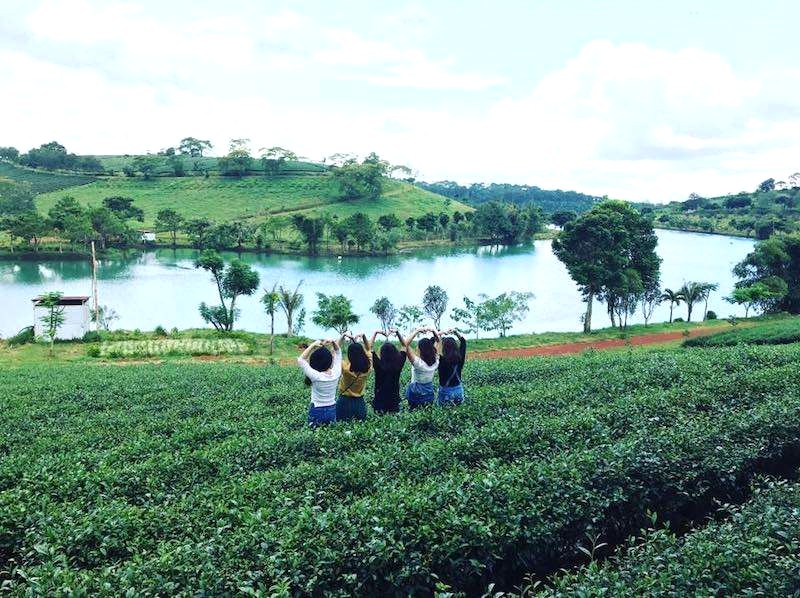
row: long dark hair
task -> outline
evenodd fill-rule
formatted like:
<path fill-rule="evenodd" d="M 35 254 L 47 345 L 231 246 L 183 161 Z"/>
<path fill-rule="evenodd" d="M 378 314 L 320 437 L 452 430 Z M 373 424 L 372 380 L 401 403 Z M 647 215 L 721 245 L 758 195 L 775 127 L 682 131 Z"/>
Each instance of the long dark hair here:
<path fill-rule="evenodd" d="M 394 344 L 390 342 L 385 342 L 380 349 L 380 358 L 384 369 L 391 372 L 397 372 L 401 370 L 405 362 L 404 356 L 405 354 L 400 352 Z"/>
<path fill-rule="evenodd" d="M 423 361 L 429 366 L 433 366 L 437 359 L 436 349 L 432 339 L 427 338 L 423 338 L 418 341 L 418 350 Z"/>
<path fill-rule="evenodd" d="M 348 351 L 348 359 L 350 366 L 350 373 L 367 373 L 370 369 L 370 364 L 364 348 L 361 344 L 357 343 L 349 344 Z"/>
<path fill-rule="evenodd" d="M 442 358 L 445 363 L 452 365 L 460 364 L 461 357 L 458 344 L 457 344 L 455 339 L 451 337 L 446 337 L 443 339 L 442 350 Z"/>
<path fill-rule="evenodd" d="M 325 347 L 320 347 L 311 353 L 309 360 L 309 364 L 315 371 L 324 372 L 331 368 L 333 361 L 333 357 L 330 351 Z M 306 385 L 311 385 L 311 380 L 306 376 L 305 381 Z"/>

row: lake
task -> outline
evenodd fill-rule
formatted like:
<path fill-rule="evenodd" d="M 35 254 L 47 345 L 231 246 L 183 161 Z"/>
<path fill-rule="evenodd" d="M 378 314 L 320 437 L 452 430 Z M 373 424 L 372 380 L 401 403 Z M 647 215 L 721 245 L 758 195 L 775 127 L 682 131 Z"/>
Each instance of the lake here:
<path fill-rule="evenodd" d="M 395 305 L 418 304 L 425 288 L 433 283 L 442 286 L 450 295 L 450 306 L 461 305 L 464 295 L 475 299 L 481 292 L 493 296 L 510 290 L 534 292 L 529 315 L 513 329 L 514 333 L 581 330 L 580 317 L 585 310 L 576 286 L 552 252 L 550 241 L 537 241 L 532 246 L 463 248 L 447 250 L 429 250 L 387 257 L 351 258 L 305 257 L 247 254 L 240 256 L 260 273 L 262 288 L 277 282 L 293 287 L 302 280 L 308 315 L 303 333 L 313 336 L 324 334 L 310 322 L 310 314 L 316 305 L 316 293 L 344 294 L 353 300 L 354 310 L 363 319 L 354 329 L 374 330 L 379 324 L 368 310 L 376 298 L 387 295 Z M 101 260 L 98 271 L 100 304 L 112 307 L 120 316 L 114 328 L 151 330 L 158 325 L 170 328 L 204 327 L 196 306 L 201 302 L 217 303 L 216 289 L 208 273 L 192 267 L 197 251 L 186 249 L 161 249 L 147 252 L 131 252 L 129 257 Z M 676 289 L 686 280 L 717 282 L 721 289 L 711 297 L 709 307 L 721 317 L 744 312 L 721 299 L 733 289 L 732 267 L 750 252 L 754 242 L 748 239 L 659 230 L 658 254 L 662 257 L 662 286 Z M 45 261 L 0 261 L 0 335 L 7 338 L 32 322 L 31 298 L 45 291 L 58 290 L 74 295 L 91 295 L 91 270 L 89 262 L 49 260 Z M 252 331 L 266 332 L 268 324 L 258 299 L 259 294 L 238 300 L 242 312 L 236 327 Z M 610 324 L 603 305 L 595 305 L 593 325 L 596 329 Z M 668 304 L 659 307 L 652 321 L 668 320 Z M 285 331 L 284 319 L 280 316 L 276 324 L 278 332 Z M 679 306 L 675 315 L 685 317 L 685 306 Z M 628 319 L 632 323 L 643 321 L 639 313 Z M 224 253 L 226 260 L 236 256 L 232 253 Z M 702 318 L 702 308 L 694 310 Z M 452 325 L 448 317 L 442 325 Z"/>

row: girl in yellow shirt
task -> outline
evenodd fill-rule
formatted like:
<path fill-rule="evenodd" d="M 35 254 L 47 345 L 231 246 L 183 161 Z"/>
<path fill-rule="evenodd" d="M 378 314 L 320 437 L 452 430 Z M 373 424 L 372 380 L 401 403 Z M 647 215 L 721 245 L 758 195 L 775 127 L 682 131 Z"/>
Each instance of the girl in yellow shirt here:
<path fill-rule="evenodd" d="M 348 346 L 347 361 L 342 364 L 342 373 L 339 383 L 339 396 L 336 402 L 336 421 L 349 421 L 354 420 L 365 421 L 367 412 L 364 397 L 365 386 L 372 368 L 372 359 L 371 344 L 366 335 L 362 333 L 363 345 L 357 342 L 355 337 L 349 336 L 352 343 Z"/>

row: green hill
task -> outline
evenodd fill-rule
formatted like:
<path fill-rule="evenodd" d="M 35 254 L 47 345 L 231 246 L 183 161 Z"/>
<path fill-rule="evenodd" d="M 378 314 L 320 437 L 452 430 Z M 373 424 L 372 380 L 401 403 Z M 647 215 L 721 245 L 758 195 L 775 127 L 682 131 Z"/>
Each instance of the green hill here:
<path fill-rule="evenodd" d="M 646 213 L 652 213 L 655 225 L 662 228 L 704 232 L 710 232 L 761 238 L 766 238 L 776 231 L 793 232 L 800 230 L 800 187 L 741 193 L 707 198 L 694 195 L 684 202 L 672 202 L 662 206 L 642 205 L 638 206 Z"/>
<path fill-rule="evenodd" d="M 0 161 L 0 177 L 4 177 L 14 181 L 26 183 L 30 185 L 34 193 L 39 194 L 87 184 L 98 179 L 89 175 L 53 172 L 31 169 L 9 163 L 4 161 Z"/>
<path fill-rule="evenodd" d="M 394 213 L 402 218 L 423 216 L 427 212 L 451 214 L 455 211 L 467 212 L 472 210 L 463 204 L 399 181 L 387 181 L 383 195 L 376 201 L 340 201 L 327 175 L 284 175 L 279 177 L 248 176 L 240 179 L 214 176 L 207 177 L 158 177 L 147 181 L 142 178 L 106 177 L 87 184 L 42 194 L 36 200 L 37 206 L 44 214 L 61 196 L 70 195 L 86 206 L 99 206 L 104 198 L 112 196 L 132 197 L 145 214 L 145 226 L 151 226 L 159 210 L 166 208 L 173 208 L 186 218 L 206 217 L 216 222 L 243 220 L 258 222 L 272 216 L 289 215 L 300 212 L 311 214 L 327 213 L 345 217 L 355 212 L 364 212 L 375 218 L 383 214 Z"/>

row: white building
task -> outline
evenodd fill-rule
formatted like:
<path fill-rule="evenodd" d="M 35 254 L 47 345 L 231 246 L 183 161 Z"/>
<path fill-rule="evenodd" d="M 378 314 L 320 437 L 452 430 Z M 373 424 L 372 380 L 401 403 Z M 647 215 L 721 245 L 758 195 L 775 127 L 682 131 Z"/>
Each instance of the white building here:
<path fill-rule="evenodd" d="M 142 231 L 141 236 L 141 241 L 147 243 L 152 243 L 156 242 L 156 236 L 155 232 L 149 231 Z"/>
<path fill-rule="evenodd" d="M 59 329 L 56 336 L 57 339 L 71 339 L 83 337 L 90 329 L 89 297 L 83 296 L 63 296 L 59 302 L 59 306 L 64 308 L 64 323 Z M 42 318 L 48 314 L 49 309 L 40 305 L 40 297 L 35 297 L 33 301 L 34 320 L 34 332 L 37 338 L 46 336 L 45 329 Z"/>

